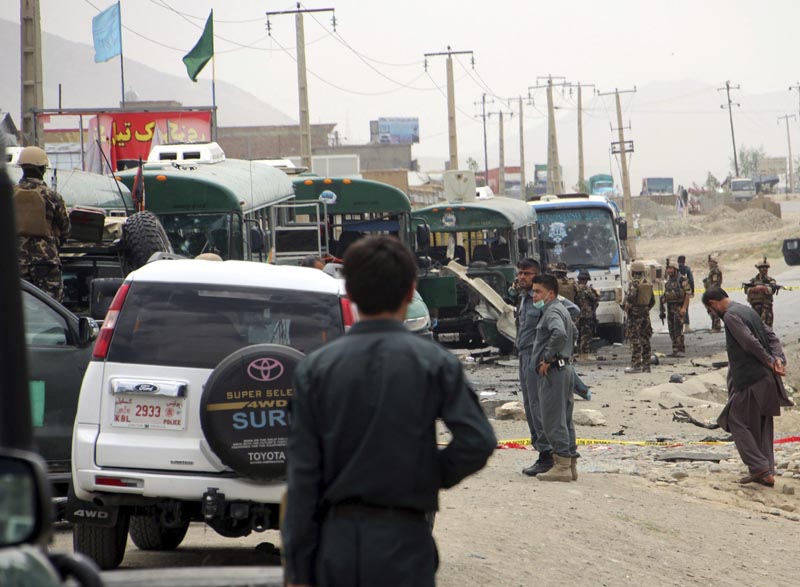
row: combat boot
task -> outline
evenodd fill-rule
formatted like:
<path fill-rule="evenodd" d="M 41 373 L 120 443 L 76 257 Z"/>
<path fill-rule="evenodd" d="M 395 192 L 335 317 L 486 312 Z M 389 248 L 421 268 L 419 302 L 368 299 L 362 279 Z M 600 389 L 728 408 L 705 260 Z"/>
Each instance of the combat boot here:
<path fill-rule="evenodd" d="M 530 476 L 536 476 L 539 474 L 549 471 L 554 465 L 553 453 L 550 450 L 541 452 L 537 461 L 532 465 L 522 470 L 523 474 Z"/>
<path fill-rule="evenodd" d="M 625 368 L 624 373 L 629 374 L 638 373 L 642 371 L 641 367 L 636 367 L 633 366 Z"/>
<path fill-rule="evenodd" d="M 572 461 L 571 457 L 554 454 L 554 459 L 555 463 L 553 467 L 550 471 L 537 475 L 537 478 L 544 481 L 550 481 L 569 482 L 573 480 L 571 466 Z"/>
<path fill-rule="evenodd" d="M 578 456 L 573 456 L 575 457 L 571 457 L 570 470 L 571 468 L 571 475 L 572 481 L 577 481 L 578 479 L 578 475 L 577 464 Z"/>

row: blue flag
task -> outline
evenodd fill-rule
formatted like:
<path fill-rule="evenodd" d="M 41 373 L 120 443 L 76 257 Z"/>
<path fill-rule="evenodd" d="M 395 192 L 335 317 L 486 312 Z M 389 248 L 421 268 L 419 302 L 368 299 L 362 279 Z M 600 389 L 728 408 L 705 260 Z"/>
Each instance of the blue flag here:
<path fill-rule="evenodd" d="M 106 61 L 122 53 L 121 36 L 121 27 L 120 6 L 119 1 L 92 18 L 92 24 L 93 40 L 95 52 L 94 61 L 97 63 Z"/>

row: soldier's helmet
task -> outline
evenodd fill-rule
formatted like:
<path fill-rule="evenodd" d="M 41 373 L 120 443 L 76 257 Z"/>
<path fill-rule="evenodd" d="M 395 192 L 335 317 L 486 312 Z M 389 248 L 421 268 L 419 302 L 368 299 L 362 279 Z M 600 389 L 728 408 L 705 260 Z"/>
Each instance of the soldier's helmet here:
<path fill-rule="evenodd" d="M 35 146 L 28 146 L 21 151 L 17 162 L 17 165 L 21 167 L 25 166 L 48 167 L 50 164 L 48 157 L 44 150 Z"/>
<path fill-rule="evenodd" d="M 631 274 L 641 274 L 645 273 L 646 269 L 645 264 L 641 261 L 634 261 L 631 265 Z"/>
<path fill-rule="evenodd" d="M 578 281 L 589 281 L 591 277 L 589 272 L 585 269 L 581 269 L 578 274 L 577 277 Z"/>
<path fill-rule="evenodd" d="M 562 262 L 560 262 L 555 265 L 554 272 L 557 274 L 565 274 L 569 271 L 568 270 L 566 263 Z"/>
<path fill-rule="evenodd" d="M 718 263 L 718 259 L 715 257 L 711 255 L 708 255 L 708 263 L 711 265 L 717 265 Z"/>
<path fill-rule="evenodd" d="M 765 256 L 762 261 L 758 262 L 755 266 L 757 269 L 766 268 L 770 268 L 770 265 Z"/>

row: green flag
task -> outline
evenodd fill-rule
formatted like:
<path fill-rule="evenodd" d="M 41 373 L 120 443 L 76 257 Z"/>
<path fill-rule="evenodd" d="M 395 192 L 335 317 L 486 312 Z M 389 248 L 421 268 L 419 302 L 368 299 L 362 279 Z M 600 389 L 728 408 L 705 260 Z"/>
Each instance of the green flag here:
<path fill-rule="evenodd" d="M 182 59 L 186 67 L 189 78 L 196 83 L 198 74 L 199 74 L 214 54 L 213 13 L 213 9 L 208 18 L 201 36 L 196 44 Z"/>

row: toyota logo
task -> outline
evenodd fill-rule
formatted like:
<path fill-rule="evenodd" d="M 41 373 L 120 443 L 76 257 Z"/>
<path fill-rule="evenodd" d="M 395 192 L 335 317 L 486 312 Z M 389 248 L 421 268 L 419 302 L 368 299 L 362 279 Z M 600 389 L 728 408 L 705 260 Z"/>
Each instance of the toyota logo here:
<path fill-rule="evenodd" d="M 255 360 L 250 363 L 247 369 L 248 375 L 254 380 L 266 382 L 275 380 L 282 376 L 284 372 L 284 367 L 282 363 L 275 359 L 269 358 L 261 358 Z"/>

